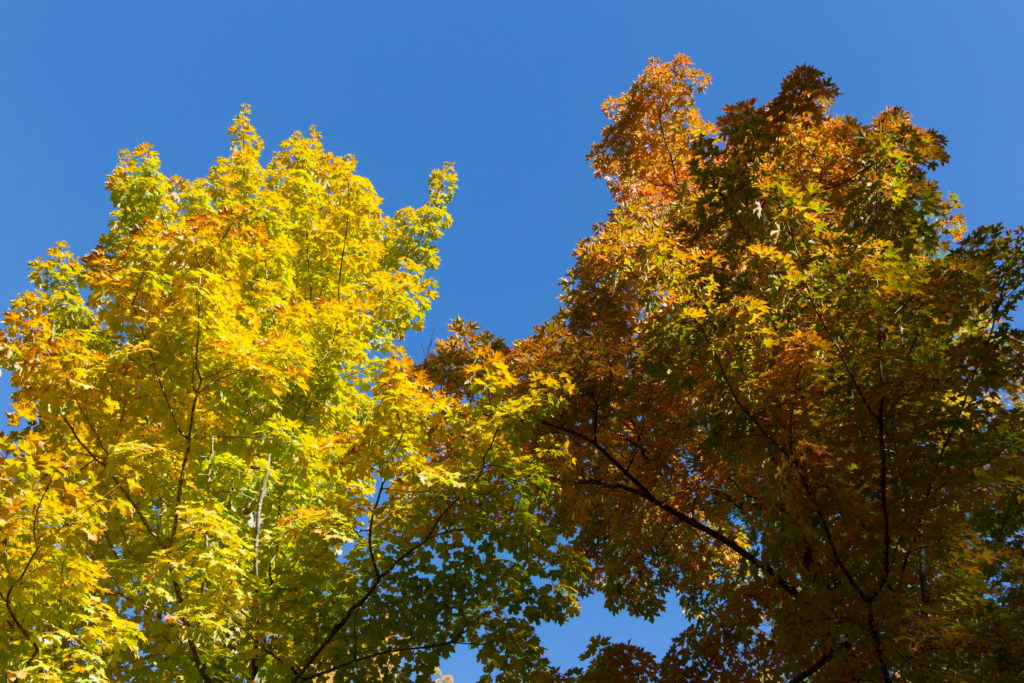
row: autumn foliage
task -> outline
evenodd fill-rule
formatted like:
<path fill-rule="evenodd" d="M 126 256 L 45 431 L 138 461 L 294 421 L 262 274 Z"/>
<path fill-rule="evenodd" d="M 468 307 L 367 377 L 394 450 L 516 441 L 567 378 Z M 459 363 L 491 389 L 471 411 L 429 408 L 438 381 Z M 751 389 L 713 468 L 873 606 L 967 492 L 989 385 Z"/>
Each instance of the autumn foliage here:
<path fill-rule="evenodd" d="M 564 489 L 553 515 L 595 566 L 591 585 L 612 607 L 651 617 L 677 601 L 690 622 L 655 668 L 657 680 L 923 680 L 996 680 L 1017 674 L 1023 652 L 1022 555 L 1021 334 L 1007 321 L 1020 299 L 1024 270 L 1024 232 L 986 225 L 967 232 L 954 197 L 943 194 L 928 173 L 947 160 L 942 136 L 914 126 L 907 112 L 892 107 L 867 124 L 830 111 L 839 90 L 817 70 L 801 65 L 784 80 L 776 98 L 761 106 L 750 100 L 728 107 L 714 125 L 703 120 L 693 101 L 709 80 L 682 55 L 671 62 L 653 61 L 628 92 L 604 104 L 610 121 L 590 157 L 617 201 L 613 211 L 578 248 L 558 316 L 515 351 L 524 367 L 569 373 L 577 389 L 564 409 L 542 420 L 534 446 L 547 455 Z M 585 680 L 598 680 L 611 655 L 623 666 L 651 655 L 609 644 L 597 651 Z"/>
<path fill-rule="evenodd" d="M 525 407 L 499 402 L 501 381 L 471 405 L 444 396 L 418 372 L 394 341 L 419 324 L 435 292 L 428 272 L 438 264 L 435 242 L 451 222 L 447 209 L 457 178 L 449 166 L 430 174 L 427 203 L 385 217 L 370 182 L 354 173 L 355 160 L 324 152 L 317 132 L 288 138 L 265 166 L 259 160 L 262 144 L 243 110 L 232 128 L 232 152 L 197 181 L 164 176 L 155 152 L 145 146 L 124 154 L 107 181 L 114 207 L 112 224 L 93 252 L 78 259 L 60 245 L 32 264 L 33 289 L 11 303 L 0 347 L 15 390 L 11 422 L 18 428 L 3 436 L 0 663 L 15 678 L 38 680 L 274 680 L 423 678 L 461 641 L 473 641 L 485 662 L 527 673 L 541 660 L 531 624 L 572 611 L 574 588 L 560 576 L 572 563 L 558 556 L 553 534 L 528 510 L 503 503 L 548 485 L 535 466 L 509 451 L 508 426 Z M 480 373 L 499 372 L 482 358 Z"/>
<path fill-rule="evenodd" d="M 831 111 L 839 89 L 811 66 L 794 69 L 770 103 L 738 102 L 711 123 L 696 107 L 710 77 L 682 57 L 650 63 L 628 92 L 605 102 L 609 123 L 589 156 L 616 206 L 577 249 L 558 314 L 512 346 L 461 319 L 418 366 L 402 352 L 401 338 L 420 325 L 435 293 L 431 279 L 457 178 L 449 165 L 429 175 L 427 203 L 386 216 L 369 181 L 355 174 L 355 160 L 326 153 L 317 132 L 292 135 L 267 162 L 245 108 L 232 126 L 232 151 L 196 180 L 164 175 L 152 148 L 124 152 L 107 182 L 114 208 L 109 229 L 84 258 L 59 245 L 31 265 L 32 289 L 11 302 L 0 337 L 0 363 L 14 386 L 9 430 L 0 439 L 0 664 L 12 680 L 426 680 L 459 642 L 472 646 L 489 676 L 508 681 L 1001 680 L 1017 675 L 1024 652 L 1024 485 L 1021 333 L 1009 323 L 1024 286 L 1024 231 L 969 226 L 929 174 L 947 160 L 944 139 L 893 107 L 867 124 Z M 578 594 L 602 593 L 609 607 L 647 618 L 681 608 L 688 624 L 662 658 L 634 644 L 595 638 L 576 668 L 560 672 L 548 663 L 534 628 L 576 614 Z"/>

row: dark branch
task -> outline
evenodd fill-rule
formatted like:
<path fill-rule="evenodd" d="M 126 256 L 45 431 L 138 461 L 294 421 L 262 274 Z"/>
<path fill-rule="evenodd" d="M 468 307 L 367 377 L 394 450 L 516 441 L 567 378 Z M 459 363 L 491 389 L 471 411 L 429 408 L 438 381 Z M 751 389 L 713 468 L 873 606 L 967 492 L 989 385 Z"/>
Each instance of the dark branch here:
<path fill-rule="evenodd" d="M 773 579 L 789 596 L 796 597 L 800 592 L 777 573 L 771 565 L 763 562 L 749 550 L 722 532 L 707 525 L 657 497 L 601 444 L 595 439 L 574 430 L 542 419 L 542 424 L 577 438 L 591 446 L 599 453 L 625 478 L 631 483 L 636 495 L 654 505 L 682 523 L 727 547 L 754 566 L 764 575 Z"/>

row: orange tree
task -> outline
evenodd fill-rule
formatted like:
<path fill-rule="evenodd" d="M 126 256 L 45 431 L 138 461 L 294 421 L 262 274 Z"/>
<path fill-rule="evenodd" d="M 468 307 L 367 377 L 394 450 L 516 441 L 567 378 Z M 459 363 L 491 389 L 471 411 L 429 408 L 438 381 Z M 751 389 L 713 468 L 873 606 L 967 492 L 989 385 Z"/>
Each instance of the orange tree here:
<path fill-rule="evenodd" d="M 395 344 L 407 330 L 418 326 L 435 292 L 428 272 L 438 265 L 436 241 L 451 222 L 447 208 L 457 179 L 449 166 L 430 175 L 428 203 L 385 217 L 370 182 L 354 173 L 355 160 L 326 153 L 316 132 L 291 136 L 264 166 L 261 143 L 244 109 L 232 126 L 232 151 L 196 181 L 163 175 L 155 152 L 145 145 L 123 155 L 107 182 L 114 208 L 109 230 L 90 254 L 78 259 L 62 244 L 31 264 L 34 288 L 16 299 L 4 317 L 0 361 L 14 388 L 10 430 L 0 442 L 0 664 L 10 680 L 327 680 L 423 679 L 458 642 L 471 642 L 486 666 L 521 680 L 546 667 L 530 623 L 563 616 L 575 607 L 571 556 L 530 507 L 506 505 L 551 486 L 543 469 L 510 446 L 533 403 L 502 398 L 514 383 L 500 359 L 477 359 L 474 402 L 454 400 L 434 387 Z"/>
<path fill-rule="evenodd" d="M 947 160 L 941 135 L 915 126 L 906 112 L 890 107 L 867 124 L 830 111 L 839 90 L 815 68 L 799 66 L 783 82 L 778 96 L 760 107 L 752 100 L 727 107 L 715 125 L 703 119 L 694 101 L 710 80 L 681 55 L 668 63 L 653 60 L 628 91 L 604 104 L 610 121 L 590 156 L 597 175 L 606 179 L 617 206 L 578 249 L 557 316 L 514 350 L 521 372 L 567 373 L 576 389 L 563 409 L 539 422 L 534 447 L 552 466 L 564 490 L 553 514 L 595 567 L 590 589 L 602 591 L 609 607 L 652 618 L 677 598 L 689 622 L 660 662 L 635 645 L 594 641 L 585 680 L 601 680 L 605 670 L 631 671 L 636 680 L 802 680 L 817 674 L 829 680 L 992 680 L 1016 674 L 1024 651 L 1021 419 L 1022 334 L 1007 321 L 1021 295 L 1023 232 L 990 225 L 966 231 L 954 197 L 942 194 L 928 173 Z"/>

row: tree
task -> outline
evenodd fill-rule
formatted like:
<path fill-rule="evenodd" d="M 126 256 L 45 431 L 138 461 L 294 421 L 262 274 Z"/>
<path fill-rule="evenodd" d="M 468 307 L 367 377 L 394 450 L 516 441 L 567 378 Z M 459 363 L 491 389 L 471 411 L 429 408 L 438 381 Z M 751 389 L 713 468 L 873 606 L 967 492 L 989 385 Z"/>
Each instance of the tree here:
<path fill-rule="evenodd" d="M 532 404 L 503 398 L 513 383 L 499 359 L 478 357 L 475 401 L 455 401 L 429 382 L 396 345 L 405 332 L 418 326 L 435 292 L 428 272 L 439 264 L 435 242 L 451 222 L 447 208 L 457 179 L 449 165 L 430 174 L 428 203 L 385 217 L 370 182 L 354 174 L 355 160 L 326 153 L 316 130 L 288 138 L 265 166 L 260 161 L 262 145 L 244 108 L 232 126 L 232 151 L 196 181 L 161 174 L 157 154 L 146 145 L 123 153 L 107 184 L 114 207 L 109 230 L 90 254 L 78 259 L 62 244 L 31 264 L 33 289 L 18 297 L 4 317 L 0 356 L 14 388 L 10 432 L 1 437 L 0 664 L 14 680 L 328 680 L 425 679 L 460 641 L 472 644 L 489 670 L 500 668 L 515 680 L 547 667 L 531 625 L 542 619 L 563 619 L 575 609 L 572 552 L 537 518 L 535 508 L 507 502 L 530 499 L 550 484 L 540 468 L 511 446 Z"/>
<path fill-rule="evenodd" d="M 628 91 L 604 104 L 609 124 L 589 157 L 617 205 L 578 248 L 558 315 L 514 351 L 519 374 L 566 372 L 576 389 L 563 408 L 540 421 L 533 446 L 555 470 L 563 494 L 552 514 L 595 568 L 587 589 L 602 591 L 609 607 L 652 618 L 677 598 L 689 622 L 660 663 L 637 646 L 594 641 L 590 668 L 567 676 L 599 681 L 607 669 L 637 667 L 658 680 L 950 680 L 994 680 L 1017 676 L 1024 651 L 1024 460 L 1022 456 L 1022 333 L 1009 322 L 1024 283 L 1024 232 L 995 225 L 966 230 L 955 197 L 943 194 L 928 173 L 947 161 L 942 135 L 913 125 L 907 112 L 891 107 L 866 124 L 830 111 L 839 90 L 820 71 L 801 65 L 785 78 L 776 97 L 760 107 L 752 99 L 726 108 L 715 125 L 703 120 L 694 102 L 710 80 L 683 55 L 667 63 L 653 60 Z"/>

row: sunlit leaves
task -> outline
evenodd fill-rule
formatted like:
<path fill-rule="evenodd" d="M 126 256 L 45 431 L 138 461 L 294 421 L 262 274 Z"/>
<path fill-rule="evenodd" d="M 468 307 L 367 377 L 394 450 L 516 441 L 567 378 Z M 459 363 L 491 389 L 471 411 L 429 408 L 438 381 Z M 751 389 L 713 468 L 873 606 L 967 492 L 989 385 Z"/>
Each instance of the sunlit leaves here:
<path fill-rule="evenodd" d="M 1009 653 L 1021 653 L 1021 580 L 1020 431 L 1021 336 L 1006 320 L 1020 298 L 1024 233 L 992 225 L 967 232 L 954 197 L 943 194 L 928 173 L 947 160 L 942 135 L 914 126 L 907 112 L 889 108 L 868 124 L 831 113 L 839 89 L 811 66 L 799 66 L 783 81 L 778 96 L 761 107 L 750 101 L 727 107 L 715 126 L 703 120 L 694 102 L 709 80 L 681 55 L 668 63 L 653 60 L 627 93 L 605 104 L 610 122 L 591 154 L 596 173 L 607 181 L 617 204 L 592 237 L 580 244 L 557 317 L 517 349 L 521 373 L 537 370 L 568 372 L 576 388 L 556 418 L 543 419 L 539 438 L 566 485 L 560 519 L 597 569 L 595 586 L 612 606 L 650 617 L 675 593 L 693 625 L 679 635 L 656 673 L 660 680 L 740 680 L 820 674 L 834 680 L 936 677 L 954 670 L 967 677 L 996 678 L 1009 672 Z M 607 643 L 588 652 L 593 659 L 584 680 L 600 680 L 604 657 L 646 670 L 656 665 L 643 653 Z"/>
<path fill-rule="evenodd" d="M 426 203 L 385 216 L 370 181 L 355 174 L 356 160 L 325 152 L 318 132 L 295 133 L 267 160 L 245 107 L 231 127 L 231 152 L 195 181 L 163 174 L 157 153 L 147 144 L 123 153 L 107 184 L 114 208 L 109 228 L 93 251 L 79 260 L 62 244 L 31 264 L 33 289 L 16 299 L 4 317 L 0 356 L 14 388 L 0 484 L 0 596 L 0 663 L 15 679 L 52 680 L 223 679 L 278 680 L 414 678 L 428 676 L 458 642 L 474 643 L 489 667 L 529 672 L 546 666 L 536 646 L 508 653 L 532 628 L 522 619 L 562 618 L 574 608 L 574 590 L 559 558 L 565 551 L 528 502 L 546 480 L 514 446 L 526 406 L 501 401 L 516 381 L 502 357 L 481 358 L 473 390 L 489 397 L 478 405 L 461 402 L 430 382 L 395 345 L 407 331 L 418 328 L 435 294 L 430 272 L 439 265 L 436 243 L 452 223 L 447 208 L 458 180 L 450 164 L 429 174 Z"/>

